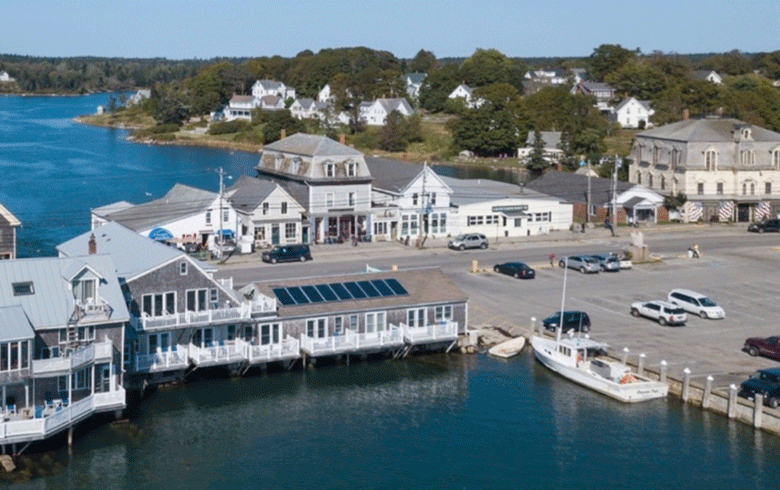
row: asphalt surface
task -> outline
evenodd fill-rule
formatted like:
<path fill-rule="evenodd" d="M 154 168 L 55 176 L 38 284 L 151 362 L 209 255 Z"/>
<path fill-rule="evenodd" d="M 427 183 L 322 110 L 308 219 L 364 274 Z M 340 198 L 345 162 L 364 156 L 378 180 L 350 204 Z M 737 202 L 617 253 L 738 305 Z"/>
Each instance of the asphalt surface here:
<path fill-rule="evenodd" d="M 753 234 L 745 232 L 746 224 L 730 225 L 674 225 L 640 228 L 654 260 L 619 272 L 584 275 L 569 269 L 566 280 L 565 308 L 588 311 L 592 322 L 591 337 L 609 343 L 613 354 L 621 355 L 624 348 L 629 348 L 628 358 L 634 362 L 644 353 L 646 367 L 656 370 L 663 359 L 667 362 L 670 375 L 681 379 L 683 368 L 691 369 L 693 383 L 703 384 L 706 376 L 713 375 L 715 388 L 725 388 L 741 381 L 758 368 L 778 365 L 777 361 L 760 357 L 752 357 L 740 350 L 747 337 L 780 334 L 780 302 L 777 298 L 780 249 L 780 233 Z M 363 272 L 368 267 L 387 269 L 396 264 L 399 268 L 440 267 L 451 275 L 469 296 L 469 329 L 498 328 L 516 335 L 526 334 L 545 317 L 561 308 L 564 272 L 560 267 L 550 267 L 549 255 L 554 253 L 557 261 L 568 254 L 626 250 L 630 242 L 631 229 L 620 227 L 615 238 L 602 228 L 588 229 L 586 233 L 554 232 L 548 235 L 491 241 L 489 249 L 460 252 L 446 249 L 446 240 L 427 240 L 422 249 L 396 242 L 324 245 L 312 246 L 313 262 L 270 265 L 262 263 L 258 253 L 229 257 L 224 264 L 213 263 L 218 269 L 216 277 L 233 277 L 235 288 L 257 280 L 278 280 L 287 277 L 324 276 Z M 687 324 L 681 327 L 662 326 L 650 319 L 631 317 L 630 306 L 632 302 L 664 299 L 671 288 L 688 288 L 708 295 L 726 310 L 726 319 L 706 320 L 690 315 Z M 519 280 L 491 271 L 494 264 L 512 260 L 524 261 L 538 270 L 536 280 Z M 702 255 L 700 259 L 688 259 L 687 248 L 694 243 L 699 245 Z M 478 272 L 471 273 L 475 260 Z"/>

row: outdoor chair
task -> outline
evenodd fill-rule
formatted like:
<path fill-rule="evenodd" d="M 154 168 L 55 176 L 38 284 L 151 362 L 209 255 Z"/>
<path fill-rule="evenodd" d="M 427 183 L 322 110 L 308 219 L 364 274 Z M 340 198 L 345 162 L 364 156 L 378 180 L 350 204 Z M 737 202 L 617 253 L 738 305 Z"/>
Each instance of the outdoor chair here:
<path fill-rule="evenodd" d="M 47 408 L 54 408 L 55 404 L 53 400 L 52 393 L 50 392 L 45 392 L 44 397 L 44 403 Z"/>
<path fill-rule="evenodd" d="M 67 407 L 69 403 L 68 394 L 69 393 L 65 391 L 61 391 L 63 392 L 60 392 L 60 398 L 62 402 L 62 406 L 65 407 Z"/>
<path fill-rule="evenodd" d="M 35 405 L 35 413 L 34 415 L 36 419 L 43 418 L 44 405 Z"/>

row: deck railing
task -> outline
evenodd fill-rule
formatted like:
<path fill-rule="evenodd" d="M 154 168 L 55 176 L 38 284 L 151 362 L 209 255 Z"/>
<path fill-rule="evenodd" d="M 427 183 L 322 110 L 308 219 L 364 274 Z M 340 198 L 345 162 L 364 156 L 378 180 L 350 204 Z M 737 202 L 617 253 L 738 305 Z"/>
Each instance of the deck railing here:
<path fill-rule="evenodd" d="M 188 344 L 172 345 L 169 349 L 150 354 L 137 355 L 135 361 L 135 371 L 154 371 L 159 370 L 183 368 L 189 366 L 188 353 Z"/>
<path fill-rule="evenodd" d="M 137 329 L 147 330 L 170 327 L 172 328 L 181 327 L 186 327 L 216 323 L 226 323 L 250 318 L 254 307 L 247 304 L 242 304 L 237 307 L 212 309 L 195 312 L 190 311 L 165 315 L 156 317 L 151 317 L 143 315 L 140 317 L 131 317 L 131 325 Z"/>
<path fill-rule="evenodd" d="M 412 327 L 401 322 L 400 326 L 403 331 L 403 336 L 405 341 L 413 344 L 430 343 L 456 339 L 458 335 L 458 323 L 453 321 L 442 321 L 437 323 L 416 327 Z"/>
<path fill-rule="evenodd" d="M 304 335 L 301 339 L 301 349 L 311 355 L 322 355 L 346 353 L 350 351 L 364 351 L 368 349 L 389 347 L 402 345 L 404 341 L 402 331 L 399 327 L 390 324 L 387 329 L 369 333 L 357 333 L 350 329 L 345 329 L 343 333 L 323 338 L 314 338 Z"/>
<path fill-rule="evenodd" d="M 84 346 L 74 351 L 67 356 L 44 359 L 34 359 L 32 363 L 34 375 L 39 376 L 48 374 L 61 373 L 77 369 L 94 362 L 106 361 L 110 361 L 112 357 L 113 347 L 111 341 L 105 341 Z"/>
<path fill-rule="evenodd" d="M 244 358 L 251 363 L 264 362 L 270 362 L 278 360 L 293 359 L 300 357 L 300 341 L 297 339 L 288 335 L 281 343 L 261 345 L 254 345 L 240 339 L 236 340 L 237 345 Z"/>

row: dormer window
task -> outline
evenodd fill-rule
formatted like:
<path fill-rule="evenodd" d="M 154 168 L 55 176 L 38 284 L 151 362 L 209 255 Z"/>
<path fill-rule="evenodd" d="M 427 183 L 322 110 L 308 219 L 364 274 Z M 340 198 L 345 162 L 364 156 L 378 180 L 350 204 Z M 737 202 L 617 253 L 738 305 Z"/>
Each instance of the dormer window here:
<path fill-rule="evenodd" d="M 277 154 L 275 158 L 274 164 L 275 166 L 275 170 L 279 170 L 281 169 L 284 158 L 284 156 L 280 154 Z"/>
<path fill-rule="evenodd" d="M 772 155 L 771 159 L 773 168 L 779 170 L 780 170 L 780 148 L 779 148 L 772 150 L 771 155 Z"/>
<path fill-rule="evenodd" d="M 299 158 L 294 158 L 291 163 L 290 168 L 290 173 L 292 173 L 297 174 L 299 171 L 301 163 L 301 159 Z"/>
<path fill-rule="evenodd" d="M 356 175 L 356 164 L 353 162 L 348 162 L 346 166 L 347 174 L 347 176 L 351 177 L 355 177 Z"/>
<path fill-rule="evenodd" d="M 14 296 L 19 296 L 30 295 L 34 294 L 34 288 L 32 282 L 19 282 L 17 283 L 12 283 L 13 292 Z"/>
<path fill-rule="evenodd" d="M 741 152 L 741 161 L 742 165 L 747 166 L 751 166 L 755 164 L 755 152 L 752 150 L 746 150 Z"/>
<path fill-rule="evenodd" d="M 93 278 L 94 279 L 81 279 L 73 282 L 73 288 L 74 298 L 81 304 L 96 303 L 97 293 L 97 280 Z"/>
<path fill-rule="evenodd" d="M 752 139 L 751 129 L 746 127 L 742 129 L 741 134 L 743 140 L 747 140 Z"/>
<path fill-rule="evenodd" d="M 713 171 L 717 170 L 718 159 L 718 155 L 717 151 L 713 149 L 708 149 L 710 150 L 705 151 L 705 161 L 706 169 Z"/>
<path fill-rule="evenodd" d="M 325 176 L 328 177 L 335 177 L 335 164 L 331 162 L 327 162 L 329 163 L 325 163 Z"/>

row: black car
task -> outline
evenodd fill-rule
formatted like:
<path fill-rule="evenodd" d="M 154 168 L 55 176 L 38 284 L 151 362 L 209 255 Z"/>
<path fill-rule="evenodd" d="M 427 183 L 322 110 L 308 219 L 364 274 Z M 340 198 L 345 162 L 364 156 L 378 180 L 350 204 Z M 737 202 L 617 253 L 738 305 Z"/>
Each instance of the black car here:
<path fill-rule="evenodd" d="M 299 261 L 304 262 L 312 259 L 309 245 L 303 244 L 296 244 L 294 245 L 289 245 L 275 246 L 269 251 L 264 251 L 261 256 L 262 260 L 274 264 L 278 262 L 295 261 Z"/>
<path fill-rule="evenodd" d="M 562 332 L 566 332 L 573 329 L 575 331 L 586 333 L 590 330 L 591 323 L 588 314 L 582 311 L 563 311 L 564 319 L 562 327 Z M 543 325 L 545 329 L 553 331 L 557 329 L 560 322 L 560 312 L 556 312 L 543 320 Z"/>
<path fill-rule="evenodd" d="M 751 223 L 748 227 L 748 231 L 761 233 L 768 232 L 780 232 L 780 219 L 770 219 L 755 223 Z"/>
<path fill-rule="evenodd" d="M 764 398 L 764 404 L 774 408 L 780 407 L 780 367 L 772 368 L 758 370 L 747 380 L 741 383 L 739 396 L 750 399 L 753 399 L 756 393 L 762 394 Z"/>
<path fill-rule="evenodd" d="M 535 270 L 526 264 L 521 262 L 509 262 L 505 263 L 494 265 L 494 272 L 501 273 L 517 278 L 532 279 L 535 277 Z"/>

